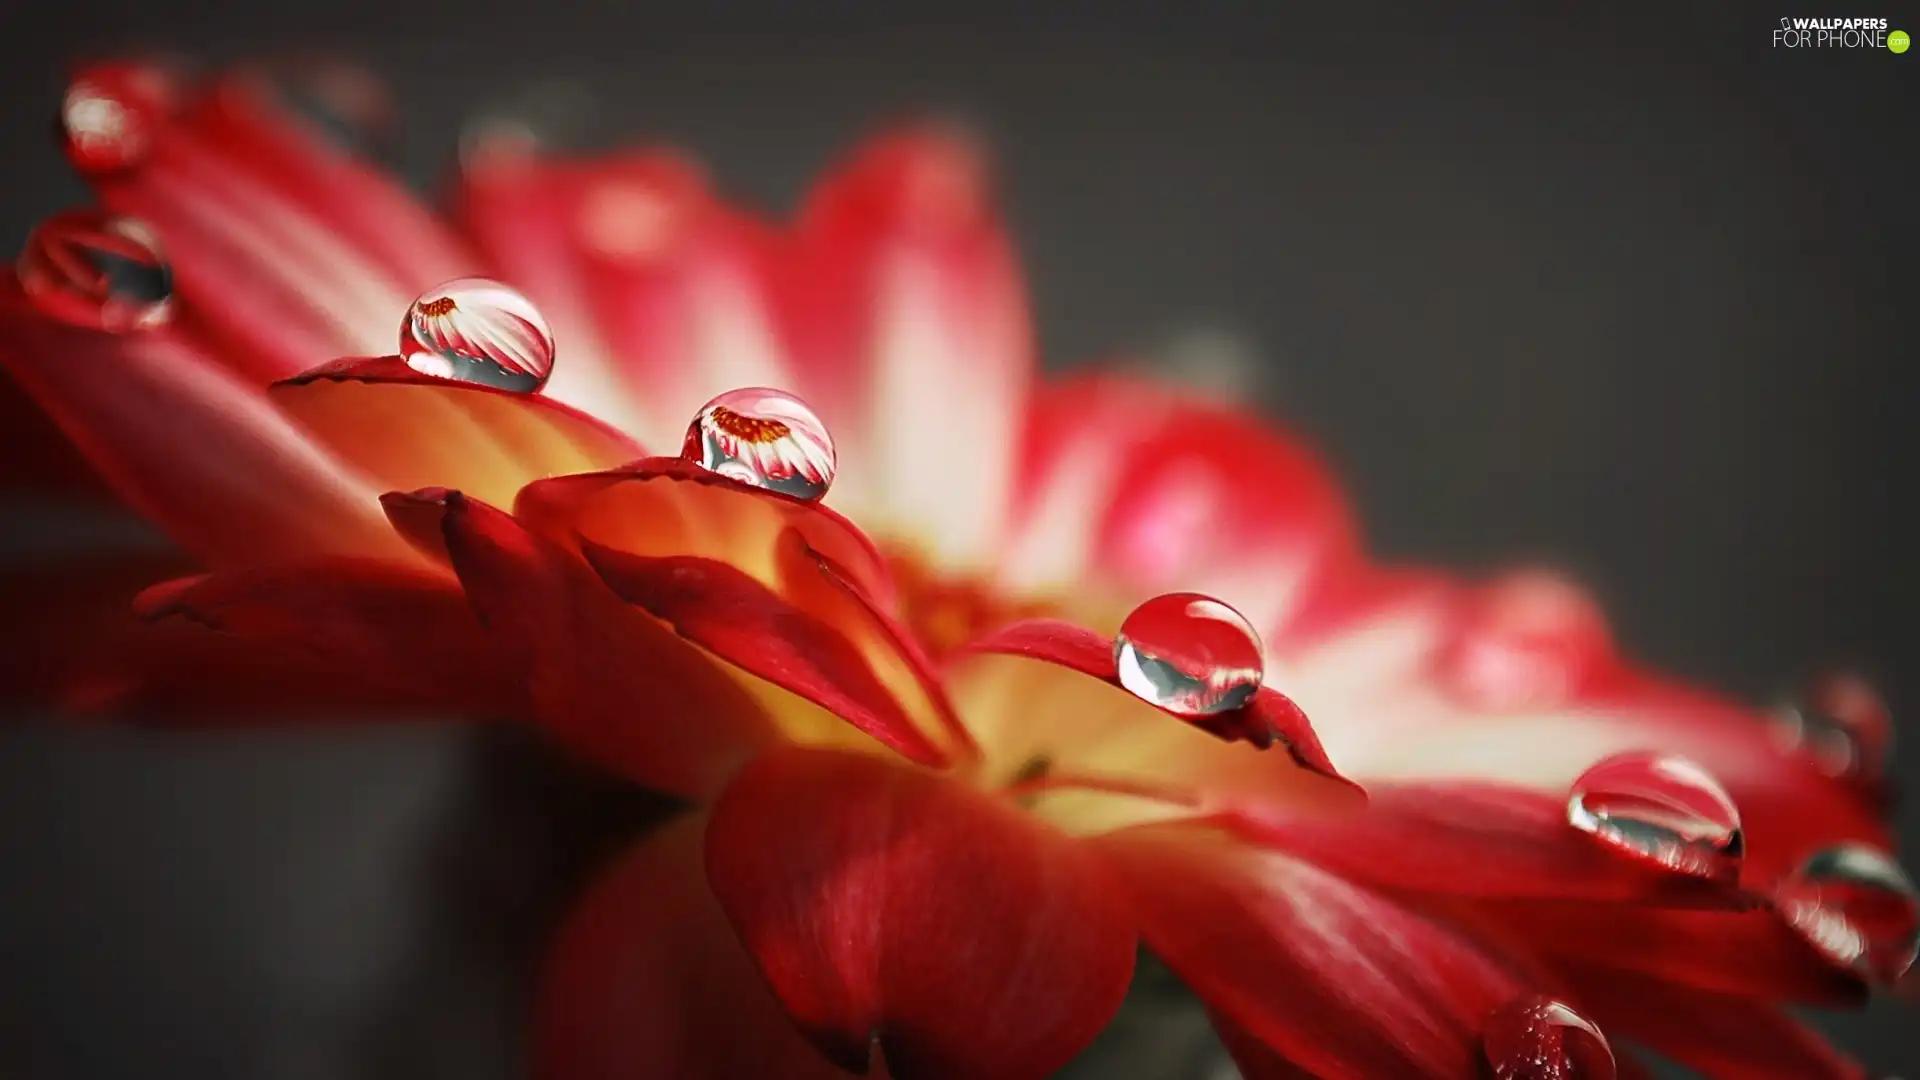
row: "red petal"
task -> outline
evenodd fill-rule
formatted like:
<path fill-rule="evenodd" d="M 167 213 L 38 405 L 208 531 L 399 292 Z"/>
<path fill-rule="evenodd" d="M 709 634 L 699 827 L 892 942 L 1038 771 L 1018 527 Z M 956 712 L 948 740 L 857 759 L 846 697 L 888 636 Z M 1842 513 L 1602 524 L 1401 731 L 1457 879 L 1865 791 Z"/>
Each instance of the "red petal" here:
<path fill-rule="evenodd" d="M 767 717 L 712 661 L 662 627 L 609 594 L 579 557 L 536 535 L 499 510 L 453 493 L 444 498 L 444 539 L 454 567 L 476 613 L 494 641 L 523 668 L 536 720 L 562 741 L 588 757 L 660 790 L 697 797 L 711 793 L 738 764 L 775 736 Z"/>
<path fill-rule="evenodd" d="M 740 483 L 678 458 L 646 458 L 606 473 L 559 477 L 530 484 L 516 500 L 516 515 L 549 537 L 570 545 L 580 538 L 608 548 L 640 555 L 694 555 L 717 559 L 744 570 L 772 589 L 781 586 L 776 555 L 781 538 L 791 529 L 799 533 L 808 546 L 830 561 L 861 593 L 883 607 L 892 604 L 893 589 L 884 561 L 871 540 L 849 520 L 822 505 Z"/>
<path fill-rule="evenodd" d="M 1119 687 L 1113 640 L 1061 620 L 1036 619 L 1012 624 L 967 646 L 968 651 L 1027 657 L 1057 664 Z M 1344 780 L 1327 757 L 1305 714 L 1285 695 L 1270 687 L 1262 687 L 1247 706 L 1195 722 L 1167 713 L 1181 722 L 1191 722 L 1225 740 L 1246 739 L 1265 749 L 1277 737 L 1297 763 L 1329 777 Z"/>
<path fill-rule="evenodd" d="M 587 271 L 582 279 L 601 332 L 622 363 L 622 375 L 637 392 L 648 416 L 647 441 L 653 445 L 676 446 L 699 408 L 718 394 L 743 387 L 775 387 L 807 398 L 809 388 L 790 367 L 773 303 L 782 250 L 777 232 L 727 207 L 708 191 L 702 170 L 670 150 L 619 154 L 563 169 L 575 239 Z"/>
<path fill-rule="evenodd" d="M 13 468 L 0 478 L 0 496 L 54 497 L 110 504 L 116 501 L 109 488 L 62 431 L 13 378 L 0 369 L 0 455 L 10 462 L 32 462 L 31 468 Z M 0 359 L 7 351 L 0 346 Z"/>
<path fill-rule="evenodd" d="M 0 284 L 0 361 L 130 505 L 190 550 L 213 564 L 244 563 L 325 553 L 406 553 L 378 513 L 375 491 L 269 405 L 264 396 L 163 333 L 113 336 L 88 332 L 39 317 L 11 279 Z"/>
<path fill-rule="evenodd" d="M 254 166 L 278 155 L 250 133 L 237 133 L 217 108 L 202 108 L 193 121 L 168 128 L 142 166 L 97 179 L 95 188 L 103 206 L 144 220 L 157 232 L 172 268 L 182 322 L 222 343 L 219 356 L 251 379 L 291 374 L 326 356 L 378 353 L 392 347 L 410 301 L 438 279 L 412 277 L 417 267 L 392 265 L 358 243 L 351 205 L 371 210 L 380 201 L 364 173 L 356 183 L 337 176 L 329 190 L 286 186 L 283 177 Z M 395 223 L 390 245 L 417 243 L 423 252 L 451 242 L 421 217 Z"/>
<path fill-rule="evenodd" d="M 736 666 L 815 703 L 913 761 L 935 766 L 947 763 L 947 751 L 916 724 L 874 672 L 855 645 L 835 627 L 794 606 L 741 571 L 725 563 L 691 556 L 644 557 L 584 543 L 583 550 L 588 561 L 618 596 L 671 624 L 681 635 Z"/>
<path fill-rule="evenodd" d="M 1012 804 L 919 770 L 858 754 L 795 748 L 767 755 L 744 770 L 716 804 L 707 833 L 706 862 L 714 893 L 774 991 L 824 1054 L 851 1071 L 863 1071 L 876 1043 L 895 1074 L 933 1080 L 1038 1080 L 1064 1065 L 1106 1024 L 1124 997 L 1133 967 L 1135 936 L 1096 860 L 1077 844 L 1022 815 Z"/>
<path fill-rule="evenodd" d="M 1570 972 L 1583 1002 L 1609 1034 L 1632 1039 L 1658 1053 L 1703 1075 L 1728 1080 L 1863 1080 L 1867 1073 L 1860 1066 L 1835 1050 L 1823 1038 L 1775 1008 L 1751 1000 L 1683 989 L 1655 980 L 1602 971 L 1576 969 Z"/>
<path fill-rule="evenodd" d="M 835 492 L 844 503 L 910 534 L 936 561 L 991 559 L 1004 535 L 1018 447 L 1020 414 L 1033 364 L 1033 335 L 1016 258 L 992 208 L 977 147 L 930 130 L 902 132 L 873 141 L 821 181 L 805 203 L 797 230 L 801 255 L 788 311 L 805 364 L 810 399 L 842 446 Z"/>
<path fill-rule="evenodd" d="M 429 487 L 410 492 L 387 492 L 380 497 L 381 506 L 393 528 L 416 550 L 438 564 L 447 566 L 450 562 L 442 524 L 449 500 L 460 497 L 459 492 L 444 487 Z"/>
<path fill-rule="evenodd" d="M 260 73 L 242 72 L 221 77 L 187 123 L 228 161 L 239 164 L 269 190 L 333 234 L 349 242 L 359 257 L 389 273 L 398 284 L 416 293 L 442 281 L 473 274 L 481 265 L 478 255 L 394 177 L 341 151 L 337 144 L 307 129 L 300 119 L 275 105 L 272 87 Z M 401 312 L 390 316 L 389 338 L 399 330 Z"/>
<path fill-rule="evenodd" d="M 502 676 L 500 662 L 457 589 L 445 577 L 411 567 L 367 560 L 333 559 L 177 579 L 147 589 L 134 600 L 135 615 L 152 620 L 183 618 L 217 633 L 310 653 L 366 677 L 416 691 L 422 700 L 442 702 L 447 710 L 484 715 L 514 700 L 514 685 Z"/>
<path fill-rule="evenodd" d="M 1367 812 L 1343 817 L 1295 817 L 1257 830 L 1260 839 L 1349 878 L 1388 889 L 1482 897 L 1607 900 L 1715 907 L 1748 906 L 1760 902 L 1725 884 L 1671 871 L 1609 851 L 1568 824 L 1566 798 L 1504 785 L 1457 781 L 1426 783 L 1392 782 L 1367 785 Z"/>
<path fill-rule="evenodd" d="M 531 480 L 608 468 L 637 457 L 640 449 L 623 435 L 585 415 L 538 394 L 523 394 L 416 373 L 397 356 L 340 360 L 274 385 L 273 398 L 282 409 L 315 433 L 343 459 L 387 489 L 408 490 L 434 485 L 457 489 L 484 501 L 506 503 Z"/>
<path fill-rule="evenodd" d="M 818 1055 L 797 1032 L 741 946 L 709 890 L 701 862 L 703 818 L 690 818 L 666 826 L 623 855 L 571 912 L 547 958 L 533 1038 L 535 1080 L 626 1080 L 649 1076 L 688 1080 L 731 1080 L 748 1077 L 836 1080 L 847 1075 Z"/>
<path fill-rule="evenodd" d="M 1300 601 L 1302 587 L 1321 560 L 1353 546 L 1354 525 L 1338 486 L 1312 452 L 1252 415 L 1183 394 L 1171 386 L 1101 373 L 1075 376 L 1044 386 L 1029 410 L 1014 542 L 1002 565 L 1004 578 L 1019 586 L 1081 588 L 1090 580 L 1104 580 L 1138 597 L 1185 589 L 1218 596 L 1245 614 L 1265 636 Z"/>
<path fill-rule="evenodd" d="M 172 551 L 116 552 L 105 558 L 76 558 L 49 565 L 11 566 L 0 572 L 0 621 L 9 629 L 5 648 L 0 650 L 0 707 L 43 706 L 79 707 L 98 703 L 103 696 L 125 686 L 135 676 L 134 640 L 150 629 L 131 614 L 132 597 L 150 583 L 196 569 L 188 558 Z"/>
<path fill-rule="evenodd" d="M 1255 850 L 1220 833 L 1184 825 L 1159 825 L 1118 832 L 1096 841 L 1121 873 L 1123 890 L 1134 904 L 1146 943 L 1216 1011 L 1298 1066 L 1328 1080 L 1429 1077 L 1446 1080 L 1475 1075 L 1481 1061 L 1480 1028 L 1486 1013 L 1523 991 L 1548 988 L 1543 980 L 1478 940 L 1305 862 L 1271 851 Z"/>
<path fill-rule="evenodd" d="M 1242 1080 L 1318 1080 L 1316 1074 L 1294 1064 L 1234 1022 L 1216 1012 L 1209 1010 L 1209 1019 L 1233 1059 Z"/>
<path fill-rule="evenodd" d="M 646 435 L 650 404 L 622 370 L 622 358 L 603 336 L 590 301 L 595 271 L 583 262 L 578 244 L 578 183 L 570 174 L 550 163 L 517 154 L 471 162 L 462 171 L 450 210 L 463 231 L 480 247 L 503 278 L 534 301 L 553 330 L 563 353 L 544 392 L 558 400 L 592 411 L 624 430 Z"/>
<path fill-rule="evenodd" d="M 1856 1004 L 1865 999 L 1867 987 L 1854 975 L 1835 966 L 1770 910 L 1736 912 L 1657 909 L 1610 902 L 1567 902 L 1547 904 L 1497 901 L 1475 904 L 1472 917 L 1483 919 L 1548 957 L 1586 966 L 1644 975 L 1689 988 L 1766 1000 L 1829 1004 Z"/>

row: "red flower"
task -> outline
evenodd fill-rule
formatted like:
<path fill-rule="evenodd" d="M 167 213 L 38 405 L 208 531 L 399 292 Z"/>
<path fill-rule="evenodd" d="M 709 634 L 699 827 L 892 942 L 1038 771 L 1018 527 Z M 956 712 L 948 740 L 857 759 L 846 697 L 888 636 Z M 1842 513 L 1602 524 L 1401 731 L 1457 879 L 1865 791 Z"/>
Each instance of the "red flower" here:
<path fill-rule="evenodd" d="M 8 602 L 40 631 L 8 657 L 5 687 L 87 706 L 219 714 L 233 706 L 392 706 L 523 718 L 585 756 L 695 808 L 634 847 L 593 887 L 558 938 L 538 1009 L 537 1074 L 563 1080 L 626 1076 L 1042 1077 L 1069 1060 L 1114 1014 L 1142 941 L 1198 991 L 1248 1077 L 1528 1077 L 1639 1074 L 1612 1035 L 1727 1077 L 1858 1075 L 1780 1006 L 1852 1001 L 1911 962 L 1916 909 L 1878 805 L 1885 716 L 1857 685 L 1781 725 L 1620 657 L 1595 606 L 1573 585 L 1532 573 L 1481 585 L 1371 564 L 1336 487 L 1301 446 L 1235 410 L 1111 375 L 1035 380 L 1019 277 L 970 145 L 918 130 L 875 141 L 820 183 L 790 224 L 768 224 L 720 201 L 682 156 L 649 151 L 558 161 L 494 143 L 476 148 L 458 182 L 452 230 L 385 178 L 276 113 L 246 74 L 191 91 L 143 69 L 90 72 L 72 148 L 107 211 L 45 233 L 0 302 L 0 361 L 115 495 L 163 528 L 205 572 L 146 588 L 133 623 L 111 616 L 148 565 L 15 584 Z M 167 295 L 126 294 L 127 236 L 157 237 Z M 482 285 L 421 292 L 481 272 L 525 290 L 537 312 Z M 87 483 L 40 443 L 35 483 Z M 737 387 L 780 387 L 817 410 L 760 394 L 702 405 Z M 128 319 L 144 296 L 165 318 Z"/>

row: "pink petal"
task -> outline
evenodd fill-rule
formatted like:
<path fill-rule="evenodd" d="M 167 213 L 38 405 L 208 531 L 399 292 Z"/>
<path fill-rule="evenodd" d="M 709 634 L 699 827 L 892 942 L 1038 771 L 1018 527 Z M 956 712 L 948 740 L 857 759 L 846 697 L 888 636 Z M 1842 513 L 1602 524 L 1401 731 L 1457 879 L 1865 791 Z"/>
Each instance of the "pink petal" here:
<path fill-rule="evenodd" d="M 1075 375 L 1044 386 L 1029 409 L 1020 475 L 1017 526 L 1000 573 L 1009 584 L 1026 587 L 1075 587 L 1088 580 L 1105 581 L 1138 598 L 1158 592 L 1189 590 L 1215 595 L 1244 613 L 1266 637 L 1300 601 L 1320 562 L 1353 546 L 1355 530 L 1344 499 L 1328 471 L 1309 450 L 1248 413 L 1182 394 L 1173 387 L 1106 374 Z"/>
<path fill-rule="evenodd" d="M 787 307 L 811 403 L 819 410 L 842 449 L 836 491 L 845 504 L 883 515 L 888 528 L 906 532 L 937 562 L 984 566 L 1003 540 L 1020 432 L 1018 423 L 1033 364 L 1033 336 L 1015 255 L 993 209 L 977 147 L 931 130 L 907 130 L 872 141 L 820 181 L 805 203 L 798 226 L 799 259 Z"/>
<path fill-rule="evenodd" d="M 1546 988 L 1544 978 L 1461 931 L 1286 854 L 1250 848 L 1221 833 L 1186 825 L 1155 825 L 1115 833 L 1095 841 L 1119 873 L 1124 893 L 1136 910 L 1146 943 L 1219 1014 L 1305 1071 L 1330 1080 L 1428 1077 L 1449 1080 L 1475 1075 L 1481 1061 L 1480 1024 L 1489 1011 L 1522 992 Z"/>
<path fill-rule="evenodd" d="M 605 469 L 638 456 L 639 448 L 622 434 L 541 394 L 524 394 L 417 373 L 397 356 L 341 359 L 274 385 L 273 400 L 344 460 L 388 490 L 411 490 L 431 485 L 458 489 L 484 501 L 508 503 L 525 484 L 545 477 Z"/>
<path fill-rule="evenodd" d="M 671 625 L 683 637 L 736 666 L 815 703 L 913 761 L 936 766 L 947 764 L 948 752 L 935 738 L 919 727 L 841 629 L 797 608 L 746 574 L 724 562 L 688 556 L 650 557 L 632 555 L 583 541 L 585 558 L 618 596 Z"/>
<path fill-rule="evenodd" d="M 535 721 L 582 755 L 659 790 L 696 797 L 710 794 L 743 760 L 776 737 L 766 714 L 704 655 L 606 591 L 578 556 L 523 528 L 514 518 L 477 500 L 445 492 L 442 530 L 450 559 L 476 615 L 525 679 Z"/>
<path fill-rule="evenodd" d="M 547 958 L 532 1038 L 535 1080 L 625 1080 L 648 1075 L 686 1080 L 731 1080 L 748 1077 L 836 1080 L 847 1075 L 826 1061 L 801 1037 L 753 965 L 708 888 L 701 860 L 704 817 L 693 817 L 666 826 L 624 853 L 571 911 Z"/>
<path fill-rule="evenodd" d="M 895 1074 L 933 1080 L 1039 1080 L 1066 1064 L 1115 1014 L 1132 974 L 1134 931 L 1094 857 L 1071 841 L 1024 816 L 1010 803 L 917 769 L 847 752 L 790 749 L 763 757 L 743 771 L 715 805 L 707 832 L 706 865 L 713 892 L 774 992 L 823 1054 L 850 1071 L 863 1072 L 876 1045 Z"/>
<path fill-rule="evenodd" d="M 972 652 L 1021 656 L 1056 664 L 1120 687 L 1111 639 L 1091 631 L 1059 620 L 1035 619 L 1012 624 L 966 647 Z M 1247 739 L 1262 748 L 1277 737 L 1298 764 L 1334 779 L 1343 779 L 1326 756 L 1305 714 L 1284 695 L 1270 687 L 1262 687 L 1246 706 L 1194 723 L 1224 739 Z M 1173 722 L 1190 722 L 1168 713 Z"/>
<path fill-rule="evenodd" d="M 0 285 L 0 363 L 74 442 L 109 485 L 135 509 L 192 552 L 217 566 L 322 554 L 406 554 L 379 514 L 375 489 L 278 412 L 258 392 L 163 332 L 114 336 L 85 331 L 40 317 L 10 278 Z"/>

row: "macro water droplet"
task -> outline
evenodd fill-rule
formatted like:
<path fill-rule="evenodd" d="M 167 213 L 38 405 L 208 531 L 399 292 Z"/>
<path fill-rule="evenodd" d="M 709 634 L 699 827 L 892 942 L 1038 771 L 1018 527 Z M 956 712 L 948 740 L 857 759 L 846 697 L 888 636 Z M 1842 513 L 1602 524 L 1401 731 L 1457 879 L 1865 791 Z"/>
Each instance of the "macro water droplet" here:
<path fill-rule="evenodd" d="M 1610 634 L 1599 606 L 1583 588 L 1555 572 L 1521 570 L 1485 585 L 1470 599 L 1454 637 L 1442 657 L 1448 686 L 1470 707 L 1496 711 L 1515 711 L 1558 704 L 1573 694 L 1610 652 Z"/>
<path fill-rule="evenodd" d="M 1793 749 L 1806 754 L 1821 771 L 1836 778 L 1873 782 L 1883 777 L 1892 755 L 1893 729 L 1890 710 L 1872 684 L 1851 672 L 1831 672 L 1811 681 L 1796 703 L 1779 709 L 1776 715 L 1784 741 Z"/>
<path fill-rule="evenodd" d="M 89 175 L 117 171 L 136 165 L 150 153 L 162 127 L 172 118 L 178 95 L 173 76 L 157 65 L 132 62 L 94 64 L 82 70 L 68 85 L 60 107 L 60 127 L 67 154 L 75 168 Z"/>
<path fill-rule="evenodd" d="M 1185 592 L 1160 595 L 1138 606 L 1125 618 L 1113 645 L 1121 686 L 1146 701 L 1182 717 L 1200 718 L 1243 707 L 1259 689 L 1263 676 L 1263 651 L 1259 637 L 1247 619 L 1232 607 L 1205 595 Z"/>
<path fill-rule="evenodd" d="M 386 84 L 371 70 L 351 62 L 324 56 L 294 56 L 267 61 L 256 66 L 251 73 L 259 80 L 257 84 L 279 107 L 306 122 L 312 130 L 343 149 L 359 153 L 378 149 L 391 134 L 395 117 L 395 105 Z"/>
<path fill-rule="evenodd" d="M 480 277 L 451 280 L 422 294 L 410 307 L 400 334 L 400 354 L 409 366 L 424 374 L 518 392 L 539 391 L 552 373 L 555 346 L 552 332 L 536 307 L 521 293 L 497 281 Z"/>
<path fill-rule="evenodd" d="M 826 495 L 836 472 L 836 449 L 824 424 L 809 406 L 789 393 L 769 388 L 742 388 L 719 395 L 700 409 L 686 431 L 682 457 L 733 480 L 803 499 L 816 500 Z"/>
<path fill-rule="evenodd" d="M 63 212 L 45 220 L 29 234 L 16 267 L 22 290 L 45 314 L 84 328 L 119 333 L 155 327 L 171 316 L 173 276 L 151 229 L 136 219 L 92 209 Z"/>
<path fill-rule="evenodd" d="M 1530 994 L 1515 999 L 1493 1010 L 1483 1028 L 1483 1052 L 1496 1080 L 1614 1080 L 1617 1065 L 1608 1041 L 1598 1026 L 1567 1004 L 1546 995 Z"/>
<path fill-rule="evenodd" d="M 1572 784 L 1567 807 L 1568 822 L 1618 852 L 1694 876 L 1724 880 L 1737 880 L 1744 843 L 1739 814 L 1730 796 L 1713 777 L 1697 764 L 1678 756 L 1647 752 L 1631 752 L 1610 756 L 1588 769 Z"/>
<path fill-rule="evenodd" d="M 1920 949 L 1920 891 L 1889 853 L 1865 844 L 1842 844 L 1814 853 L 1775 891 L 1776 908 L 1814 945 L 1836 962 L 1881 985 L 1894 985 L 1907 973 Z"/>

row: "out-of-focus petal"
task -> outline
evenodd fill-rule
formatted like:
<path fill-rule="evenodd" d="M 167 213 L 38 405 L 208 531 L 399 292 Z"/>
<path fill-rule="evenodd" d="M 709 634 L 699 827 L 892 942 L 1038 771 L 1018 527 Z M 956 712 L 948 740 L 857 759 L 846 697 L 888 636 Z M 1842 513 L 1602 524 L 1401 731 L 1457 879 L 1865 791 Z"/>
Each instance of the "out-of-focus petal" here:
<path fill-rule="evenodd" d="M 1321 560 L 1354 544 L 1351 515 L 1330 474 L 1309 450 L 1246 413 L 1178 393 L 1175 388 L 1108 374 L 1074 376 L 1042 387 L 1028 411 L 1015 531 L 999 572 L 1010 588 L 1069 589 L 1100 580 L 1139 595 L 1187 589 L 1218 597 L 1246 615 L 1265 636 L 1297 605 Z"/>
<path fill-rule="evenodd" d="M 134 600 L 134 613 L 149 620 L 183 619 L 216 633 L 313 655 L 359 678 L 381 681 L 413 692 L 418 700 L 439 704 L 447 714 L 484 715 L 515 709 L 517 690 L 458 589 L 447 578 L 412 565 L 336 558 L 180 578 L 149 587 Z"/>
<path fill-rule="evenodd" d="M 616 595 L 671 625 L 682 636 L 745 671 L 800 695 L 913 761 L 938 767 L 950 760 L 939 730 L 924 730 L 877 675 L 859 649 L 839 627 L 795 606 L 750 576 L 724 562 L 689 556 L 650 557 L 627 554 L 585 541 L 582 553 Z"/>
<path fill-rule="evenodd" d="M 970 652 L 1025 657 L 1059 665 L 1119 688 L 1113 640 L 1065 621 L 1036 618 L 1015 623 L 992 633 L 968 646 Z M 1299 765 L 1336 779 L 1342 778 L 1324 752 L 1305 713 L 1281 692 L 1263 685 L 1247 705 L 1195 721 L 1167 714 L 1169 723 L 1188 723 L 1226 739 L 1246 739 L 1263 748 L 1277 738 Z"/>
<path fill-rule="evenodd" d="M 1726 911 L 1659 909 L 1615 902 L 1564 902 L 1482 901 L 1462 910 L 1462 918 L 1481 919 L 1552 960 L 1656 978 L 1682 987 L 1765 1000 L 1823 1004 L 1859 1004 L 1868 990 L 1857 976 L 1834 965 L 1772 910 Z"/>
<path fill-rule="evenodd" d="M 1668 870 L 1608 850 L 1568 823 L 1566 798 L 1517 787 L 1456 781 L 1425 784 L 1401 782 L 1368 785 L 1367 812 L 1338 818 L 1295 817 L 1258 831 L 1260 839 L 1358 882 L 1393 890 L 1468 896 L 1608 901 L 1714 907 L 1747 906 L 1757 902 L 1722 883 Z"/>
<path fill-rule="evenodd" d="M 808 198 L 798 221 L 799 262 L 788 300 L 809 401 L 822 415 L 841 449 L 835 499 L 887 533 L 909 537 L 938 563 L 986 568 L 1002 541 L 1011 497 L 1021 413 L 1033 364 L 1033 336 L 1016 259 L 991 204 L 980 153 L 971 143 L 929 130 L 908 130 L 876 139 L 823 179 Z"/>
<path fill-rule="evenodd" d="M 274 385 L 272 398 L 279 406 L 361 474 L 373 478 L 382 490 L 412 490 L 431 485 L 457 489 L 484 501 L 508 504 L 529 481 L 605 469 L 639 457 L 639 447 L 619 432 L 590 417 L 539 394 L 526 394 L 420 374 L 395 355 L 339 360 Z"/>
<path fill-rule="evenodd" d="M 411 556 L 380 517 L 376 490 L 271 406 L 263 395 L 164 332 L 109 336 L 59 324 L 38 315 L 11 277 L 0 283 L 0 362 L 126 502 L 193 553 L 213 564 L 248 563 L 325 553 Z"/>
<path fill-rule="evenodd" d="M 1387 1076 L 1449 1080 L 1475 1075 L 1481 1063 L 1481 1022 L 1491 1010 L 1522 992 L 1549 988 L 1544 978 L 1490 944 L 1286 854 L 1251 848 L 1219 832 L 1176 823 L 1116 832 L 1096 842 L 1120 874 L 1122 890 L 1136 909 L 1145 943 L 1217 1012 L 1309 1073 L 1333 1080 L 1367 1080 Z"/>
<path fill-rule="evenodd" d="M 880 605 L 891 604 L 893 591 L 884 561 L 870 538 L 849 520 L 821 505 L 741 483 L 679 458 L 646 458 L 604 473 L 557 477 L 531 484 L 516 498 L 515 513 L 532 528 L 563 544 L 582 540 L 626 553 L 651 556 L 692 555 L 724 561 L 774 589 L 782 585 L 778 557 L 782 536 L 796 530 L 809 547 L 831 561 L 855 588 Z"/>
<path fill-rule="evenodd" d="M 185 112 L 181 120 L 162 132 L 139 166 L 95 177 L 97 197 L 108 207 L 152 225 L 174 270 L 182 321 L 221 344 L 218 356 L 251 379 L 290 375 L 328 356 L 377 354 L 391 348 L 410 300 L 438 280 L 475 272 L 474 257 L 390 182 L 296 129 L 242 80 L 228 80 Z"/>
<path fill-rule="evenodd" d="M 23 388 L 0 367 L 0 453 L 8 462 L 32 464 L 13 467 L 0 474 L 0 497 L 11 499 L 22 497 L 72 499 L 113 505 L 114 496 L 85 458 L 44 411 L 36 405 Z M 0 355 L 7 347 L 0 343 Z"/>
<path fill-rule="evenodd" d="M 196 570 L 191 560 L 175 551 L 120 553 L 110 559 L 80 558 L 49 566 L 33 564 L 0 570 L 0 623 L 7 627 L 6 647 L 0 650 L 0 709 L 39 706 L 70 707 L 96 704 L 120 690 L 136 675 L 135 640 L 151 630 L 131 612 L 134 595 L 154 582 Z"/>
<path fill-rule="evenodd" d="M 1777 1009 L 1753 1000 L 1680 988 L 1659 980 L 1589 969 L 1567 972 L 1580 991 L 1581 1000 L 1610 1035 L 1631 1039 L 1701 1075 L 1728 1080 L 1865 1080 L 1865 1069 L 1830 1046 L 1821 1036 Z"/>
<path fill-rule="evenodd" d="M 711 794 L 739 764 L 777 736 L 765 712 L 709 659 L 664 627 L 611 595 L 578 556 L 529 531 L 504 512 L 455 493 L 443 493 L 443 537 L 454 568 L 482 625 L 525 679 L 535 720 L 584 757 L 663 791 L 695 797 Z"/>
<path fill-rule="evenodd" d="M 1061 1067 L 1105 1025 L 1124 997 L 1134 960 L 1134 931 L 1096 857 L 1062 835 L 1025 817 L 1010 803 L 915 768 L 845 752 L 791 749 L 764 756 L 744 770 L 716 804 L 707 831 L 706 866 L 714 893 L 771 987 L 824 1054 L 850 1071 L 863 1072 L 876 1045 L 895 1075 L 930 1080 L 1039 1080 Z"/>
<path fill-rule="evenodd" d="M 1225 1016 L 1210 1010 L 1209 1017 L 1216 1032 L 1231 1055 L 1242 1080 L 1318 1080 L 1315 1074 L 1293 1063 Z"/>
<path fill-rule="evenodd" d="M 1466 779 L 1503 782 L 1560 793 L 1587 768 L 1611 754 L 1655 748 L 1697 761 L 1724 787 L 1741 811 L 1744 839 L 1743 882 L 1764 887 L 1792 870 L 1812 851 L 1849 840 L 1885 846 L 1890 834 L 1878 808 L 1845 782 L 1823 774 L 1810 762 L 1780 746 L 1763 720 L 1753 712 L 1700 691 L 1622 667 L 1612 673 L 1601 688 L 1553 707 L 1508 714 L 1462 712 L 1404 695 L 1400 704 L 1438 716 L 1437 721 L 1388 742 L 1369 746 L 1351 769 L 1369 782 L 1390 779 Z"/>
<path fill-rule="evenodd" d="M 743 1077 L 840 1080 L 847 1074 L 824 1059 L 799 1034 L 747 956 L 710 891 L 702 864 L 703 816 L 670 823 L 621 856 L 570 912 L 546 959 L 532 1041 L 535 1080 L 625 1080 L 653 1076 L 685 1080 L 732 1080 Z"/>

